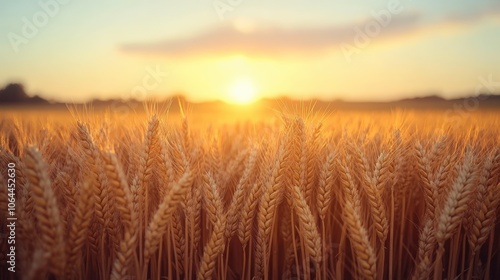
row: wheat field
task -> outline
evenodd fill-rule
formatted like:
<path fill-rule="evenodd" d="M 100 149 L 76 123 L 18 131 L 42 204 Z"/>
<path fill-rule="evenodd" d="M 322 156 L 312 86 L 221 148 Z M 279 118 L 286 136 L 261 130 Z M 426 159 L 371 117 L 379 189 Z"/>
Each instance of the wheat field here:
<path fill-rule="evenodd" d="M 6 266 L 9 246 L 5 233 L 1 241 L 1 279 L 342 279 L 500 279 L 499 205 L 500 201 L 500 117 L 498 113 L 474 112 L 452 119 L 439 112 L 404 112 L 382 113 L 356 112 L 322 115 L 280 113 L 272 119 L 221 124 L 191 115 L 169 116 L 159 111 L 138 116 L 118 119 L 103 113 L 83 113 L 50 117 L 34 113 L 1 114 L 0 157 L 1 170 L 0 207 L 2 233 L 6 232 L 8 201 L 6 169 L 9 164 L 16 165 L 16 274 L 10 273 Z"/>

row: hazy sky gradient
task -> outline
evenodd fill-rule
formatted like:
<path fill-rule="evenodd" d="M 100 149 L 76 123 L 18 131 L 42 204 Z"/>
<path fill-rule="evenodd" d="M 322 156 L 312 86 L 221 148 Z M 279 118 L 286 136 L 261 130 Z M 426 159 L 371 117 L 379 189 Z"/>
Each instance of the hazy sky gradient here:
<path fill-rule="evenodd" d="M 30 93 L 37 93 L 47 98 L 69 101 L 79 101 L 91 98 L 140 97 L 151 95 L 166 95 L 181 92 L 194 101 L 226 98 L 229 87 L 238 79 L 251 80 L 262 98 L 285 94 L 295 98 L 310 98 L 360 100 L 389 100 L 419 95 L 440 94 L 448 98 L 473 93 L 481 77 L 491 77 L 500 82 L 500 5 L 498 1 L 451 1 L 362 1 L 244 0 L 231 11 L 226 12 L 223 20 L 219 16 L 212 0 L 180 1 L 74 0 L 62 5 L 56 0 L 36 1 L 0 1 L 0 84 L 23 82 Z M 347 44 L 355 48 L 356 29 L 362 30 L 375 22 L 373 14 L 388 9 L 388 3 L 399 2 L 398 14 L 391 14 L 391 19 L 375 36 L 368 35 L 369 41 L 348 58 L 345 51 Z M 24 16 L 32 24 L 36 14 L 43 22 L 43 9 L 40 3 L 57 3 L 55 11 L 31 38 L 18 45 L 18 53 L 11 44 L 12 34 L 23 36 Z M 152 68 L 169 73 L 151 77 Z M 144 93 L 138 87 L 147 88 Z"/>

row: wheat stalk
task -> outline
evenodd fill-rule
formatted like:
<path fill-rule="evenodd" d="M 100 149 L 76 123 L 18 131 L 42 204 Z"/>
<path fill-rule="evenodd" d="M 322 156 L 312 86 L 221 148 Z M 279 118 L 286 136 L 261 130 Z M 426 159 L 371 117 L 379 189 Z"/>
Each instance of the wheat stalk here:
<path fill-rule="evenodd" d="M 340 171 L 341 173 L 342 183 L 345 188 L 345 205 L 343 209 L 344 217 L 348 230 L 350 240 L 356 254 L 356 258 L 360 267 L 363 277 L 369 279 L 376 279 L 376 257 L 373 249 L 369 241 L 368 234 L 362 223 L 360 206 L 359 201 L 360 198 L 355 186 L 348 167 L 345 161 L 342 162 Z"/>
<path fill-rule="evenodd" d="M 436 239 L 440 247 L 442 247 L 445 241 L 451 237 L 455 233 L 459 226 L 461 224 L 473 191 L 473 185 L 475 177 L 475 171 L 473 165 L 473 155 L 471 151 L 468 151 L 465 155 L 464 162 L 460 168 L 458 176 L 449 192 L 440 212 L 436 217 Z"/>
<path fill-rule="evenodd" d="M 82 248 L 84 247 L 90 225 L 92 215 L 93 197 L 93 193 L 90 185 L 88 182 L 79 187 L 78 194 L 79 199 L 77 203 L 67 242 L 66 278 L 70 279 L 75 277 L 77 275 L 82 255 Z"/>
<path fill-rule="evenodd" d="M 164 199 L 155 213 L 150 223 L 147 228 L 145 236 L 145 245 L 144 258 L 146 263 L 156 251 L 162 236 L 166 230 L 167 224 L 170 221 L 172 213 L 175 211 L 176 207 L 183 199 L 193 181 L 192 173 L 188 170 L 172 188 L 169 193 Z"/>
<path fill-rule="evenodd" d="M 223 209 L 220 195 L 218 191 L 218 188 L 211 176 L 209 176 L 210 180 L 210 185 L 207 190 L 211 197 L 215 200 L 214 202 L 216 214 L 216 219 L 212 233 L 208 242 L 204 249 L 203 255 L 199 270 L 197 274 L 197 279 L 211 279 L 215 266 L 216 258 L 223 252 L 224 248 L 226 227 L 227 225 L 227 217 L 226 213 L 223 213 Z"/>
<path fill-rule="evenodd" d="M 322 245 L 321 238 L 318 231 L 317 227 L 314 221 L 315 220 L 299 187 L 294 185 L 293 190 L 293 195 L 294 209 L 299 219 L 300 224 L 301 228 L 301 233 L 305 241 L 306 248 L 309 255 L 312 256 L 317 264 L 321 263 L 322 251 Z"/>
<path fill-rule="evenodd" d="M 284 146 L 280 146 L 277 157 L 270 180 L 264 191 L 260 201 L 259 210 L 257 217 L 258 229 L 256 241 L 256 248 L 255 252 L 256 256 L 255 269 L 255 274 L 257 278 L 267 277 L 267 271 L 268 249 L 270 245 L 270 239 L 276 211 L 283 197 L 284 191 L 281 178 L 284 174 L 284 164 L 286 157 Z"/>
<path fill-rule="evenodd" d="M 41 156 L 40 152 L 35 147 L 28 147 L 26 150 L 25 160 L 27 169 L 26 172 L 30 184 L 29 185 L 33 198 L 34 204 L 35 216 L 40 233 L 41 245 L 45 252 L 48 252 L 49 260 L 48 262 L 50 266 L 49 270 L 57 276 L 61 276 L 64 271 L 65 248 L 63 224 L 61 220 L 58 205 L 48 175 L 47 167 Z"/>

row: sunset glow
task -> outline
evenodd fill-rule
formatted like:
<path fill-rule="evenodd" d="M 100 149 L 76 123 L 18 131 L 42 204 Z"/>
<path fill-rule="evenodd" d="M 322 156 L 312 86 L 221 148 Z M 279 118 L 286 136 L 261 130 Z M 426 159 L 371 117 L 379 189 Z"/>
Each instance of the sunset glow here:
<path fill-rule="evenodd" d="M 229 89 L 228 95 L 227 102 L 242 105 L 251 103 L 256 100 L 257 95 L 257 91 L 255 86 L 251 80 L 247 78 L 240 78 L 236 80 L 231 85 Z"/>
<path fill-rule="evenodd" d="M 482 80 L 498 81 L 500 76 L 498 50 L 500 46 L 500 2 L 488 0 L 445 2 L 374 0 L 368 5 L 363 1 L 345 2 L 318 0 L 314 5 L 301 1 L 250 1 L 217 9 L 210 2 L 188 3 L 169 0 L 144 3 L 113 0 L 104 2 L 93 0 L 81 2 L 48 0 L 43 2 L 10 1 L 0 4 L 0 32 L 4 39 L 0 45 L 0 87 L 9 83 L 22 83 L 32 95 L 37 94 L 46 99 L 63 102 L 84 101 L 95 99 L 130 98 L 142 100 L 148 96 L 167 98 L 180 92 L 189 100 L 195 102 L 222 100 L 229 103 L 244 104 L 254 101 L 258 92 L 258 98 L 274 98 L 281 95 L 297 99 L 309 99 L 359 101 L 389 101 L 435 94 L 447 98 L 473 94 L 476 88 L 483 87 L 486 94 L 496 93 L 499 89 L 483 85 Z"/>
<path fill-rule="evenodd" d="M 100 279 L 104 280 L 257 279 L 500 279 L 500 151 L 500 0 L 415 1 L 411 0 L 295 1 L 212 0 L 208 1 L 39 0 L 33 1 L 0 1 L 0 218 L 9 246 L 0 246 L 3 263 L 0 279 Z"/>

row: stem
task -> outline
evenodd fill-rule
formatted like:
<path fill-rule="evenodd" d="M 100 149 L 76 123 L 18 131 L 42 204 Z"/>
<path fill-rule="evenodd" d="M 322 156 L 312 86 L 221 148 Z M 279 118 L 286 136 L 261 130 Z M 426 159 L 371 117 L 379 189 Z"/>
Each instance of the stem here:
<path fill-rule="evenodd" d="M 389 251 L 389 275 L 388 279 L 393 279 L 393 262 L 394 256 L 393 258 L 394 240 L 394 187 L 391 187 L 391 219 L 390 232 Z"/>
<path fill-rule="evenodd" d="M 405 234 L 404 234 L 406 229 L 405 228 L 406 223 L 404 222 L 405 216 L 406 207 L 405 196 L 403 196 L 401 206 L 401 219 L 400 223 L 401 227 L 399 234 L 398 253 L 398 259 L 403 261 L 403 257 L 402 255 L 403 251 L 403 247 Z M 401 272 L 402 274 L 402 266 L 403 262 L 399 260 L 398 264 L 398 272 L 397 270 L 398 279 L 402 279 Z"/>
<path fill-rule="evenodd" d="M 437 255 L 434 270 L 434 280 L 441 280 L 442 278 L 442 258 L 444 251 L 444 244 L 439 244 L 439 248 L 437 252 Z"/>
<path fill-rule="evenodd" d="M 170 252 L 171 252 L 170 232 L 171 231 L 167 231 L 167 251 L 168 269 L 168 279 L 173 279 L 172 273 L 172 269 L 171 264 L 172 263 L 171 256 Z"/>
<path fill-rule="evenodd" d="M 229 254 L 230 240 L 229 242 L 228 240 L 226 249 L 225 253 L 226 251 L 225 261 L 225 265 L 223 269 L 224 274 L 226 277 L 227 273 L 228 265 Z"/>
<path fill-rule="evenodd" d="M 246 263 L 246 245 L 243 246 L 243 250 L 242 257 L 243 255 L 242 270 L 241 275 L 242 279 L 245 279 L 245 275 Z"/>
<path fill-rule="evenodd" d="M 324 219 L 321 219 L 322 230 L 323 256 L 323 263 L 322 267 L 323 271 L 323 276 L 326 280 L 327 273 L 326 272 L 326 253 L 327 255 L 326 248 L 326 234 L 325 223 Z"/>
<path fill-rule="evenodd" d="M 252 261 L 252 238 L 250 238 L 249 243 L 249 249 L 248 266 L 248 270 L 247 268 L 248 272 L 248 276 L 247 279 L 251 279 L 251 275 Z"/>
<path fill-rule="evenodd" d="M 345 222 L 342 226 L 342 230 L 339 247 L 339 251 L 338 255 L 339 255 L 336 266 L 336 277 L 338 277 L 338 279 L 343 279 L 343 269 L 345 265 L 344 262 L 345 255 L 344 253 L 344 249 L 346 237 L 346 226 Z"/>
<path fill-rule="evenodd" d="M 184 275 L 188 278 L 186 279 L 191 279 L 189 273 L 190 269 L 189 268 L 191 267 L 190 260 L 192 259 L 191 254 L 192 250 L 192 246 L 189 246 L 189 244 L 190 240 L 192 245 L 193 243 L 192 234 L 189 234 L 189 229 L 187 219 L 186 220 L 184 231 L 185 240 L 184 249 L 185 253 L 184 254 L 184 261 L 183 259 L 184 265 Z M 190 215 L 189 220 L 189 221 L 191 225 L 192 220 Z"/>
<path fill-rule="evenodd" d="M 273 229 L 274 242 L 272 242 L 272 252 L 273 252 L 272 256 L 273 270 L 272 279 L 277 279 L 279 278 L 277 273 L 278 271 L 278 241 L 278 230 L 275 230 Z"/>
<path fill-rule="evenodd" d="M 385 258 L 385 250 L 384 245 L 381 241 L 378 257 L 379 255 L 377 274 L 378 279 L 384 279 L 384 272 L 385 262 L 384 264 Z"/>
<path fill-rule="evenodd" d="M 467 280 L 471 280 L 472 278 L 473 272 L 473 268 L 475 261 L 475 252 L 472 252 L 472 253 L 469 258 L 469 263 L 467 276 Z"/>
<path fill-rule="evenodd" d="M 489 280 L 490 279 L 491 267 L 491 261 L 493 252 L 494 238 L 494 234 L 495 228 L 494 226 L 490 232 L 489 243 L 487 258 L 487 261 L 485 273 L 485 280 Z"/>
<path fill-rule="evenodd" d="M 293 211 L 290 211 L 291 219 L 291 223 L 292 241 L 292 245 L 294 249 L 295 263 L 296 269 L 296 273 L 297 277 L 300 275 L 298 255 L 296 250 L 295 229 L 294 220 Z"/>

